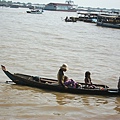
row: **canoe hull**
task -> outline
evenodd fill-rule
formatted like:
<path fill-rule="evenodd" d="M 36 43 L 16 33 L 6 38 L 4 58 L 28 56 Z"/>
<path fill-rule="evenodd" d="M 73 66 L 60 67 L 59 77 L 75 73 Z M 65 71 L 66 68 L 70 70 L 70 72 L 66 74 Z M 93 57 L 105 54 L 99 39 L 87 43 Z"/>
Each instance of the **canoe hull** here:
<path fill-rule="evenodd" d="M 58 84 L 57 80 L 50 79 L 46 78 L 42 78 L 34 76 L 21 74 L 11 74 L 10 72 L 6 71 L 3 72 L 15 83 L 19 85 L 23 85 L 37 88 L 42 89 L 54 91 L 59 92 L 69 93 L 76 94 L 84 94 L 97 95 L 112 96 L 120 96 L 120 91 L 119 93 L 117 89 L 110 89 L 106 88 L 100 89 L 94 89 L 78 88 L 65 88 L 59 85 Z"/>

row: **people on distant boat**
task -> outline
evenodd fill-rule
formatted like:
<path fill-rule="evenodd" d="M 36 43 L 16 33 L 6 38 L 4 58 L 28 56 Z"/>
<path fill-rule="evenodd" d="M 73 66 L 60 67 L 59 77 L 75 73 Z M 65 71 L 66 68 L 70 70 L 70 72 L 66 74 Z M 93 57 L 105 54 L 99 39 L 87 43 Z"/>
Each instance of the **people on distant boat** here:
<path fill-rule="evenodd" d="M 76 22 L 77 20 L 76 21 L 75 17 L 70 17 L 70 19 L 72 22 Z"/>
<path fill-rule="evenodd" d="M 119 77 L 118 85 L 118 89 L 120 92 L 120 79 Z"/>
<path fill-rule="evenodd" d="M 64 84 L 65 88 L 81 88 L 81 85 L 77 83 L 77 82 L 72 79 L 70 79 L 66 76 L 64 76 Z"/>
<path fill-rule="evenodd" d="M 68 16 L 66 16 L 65 21 L 66 23 L 68 20 Z"/>
<path fill-rule="evenodd" d="M 76 17 L 68 17 L 70 18 L 66 17 L 65 20 L 65 22 L 75 22 L 78 21 L 74 18 Z"/>
<path fill-rule="evenodd" d="M 85 80 L 84 78 L 85 83 L 85 87 L 91 88 L 95 88 L 96 87 L 92 84 L 90 75 L 92 74 L 88 71 L 86 71 L 85 74 Z"/>
<path fill-rule="evenodd" d="M 63 64 L 60 68 L 57 75 L 59 85 L 65 86 L 64 85 L 64 71 L 65 73 L 68 69 L 68 65 L 67 64 Z"/>

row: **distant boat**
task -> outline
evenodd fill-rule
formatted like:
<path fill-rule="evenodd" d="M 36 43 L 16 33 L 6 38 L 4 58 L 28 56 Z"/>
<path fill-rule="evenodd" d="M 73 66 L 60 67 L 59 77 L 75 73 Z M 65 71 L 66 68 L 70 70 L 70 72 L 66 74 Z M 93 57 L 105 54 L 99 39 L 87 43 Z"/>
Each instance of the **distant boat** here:
<path fill-rule="evenodd" d="M 26 13 L 37 14 L 42 14 L 43 10 L 41 9 L 33 9 L 25 12 L 28 12 Z"/>
<path fill-rule="evenodd" d="M 93 23 L 96 23 L 97 21 L 97 19 L 98 13 L 86 12 L 80 12 L 76 13 L 79 14 L 78 20 L 81 21 Z"/>
<path fill-rule="evenodd" d="M 116 28 L 120 29 L 120 15 L 99 15 L 97 18 L 97 26 L 108 27 L 112 28 Z"/>
<path fill-rule="evenodd" d="M 17 4 L 13 4 L 9 7 L 12 8 L 18 8 L 21 7 Z"/>
<path fill-rule="evenodd" d="M 68 17 L 70 18 L 66 17 L 65 20 L 65 22 L 77 22 L 77 19 L 74 17 Z"/>
<path fill-rule="evenodd" d="M 71 12 L 76 12 L 77 10 L 77 5 L 74 5 L 74 2 L 70 0 L 69 0 L 64 3 L 50 3 L 45 6 L 44 10 L 54 11 L 58 11 Z"/>

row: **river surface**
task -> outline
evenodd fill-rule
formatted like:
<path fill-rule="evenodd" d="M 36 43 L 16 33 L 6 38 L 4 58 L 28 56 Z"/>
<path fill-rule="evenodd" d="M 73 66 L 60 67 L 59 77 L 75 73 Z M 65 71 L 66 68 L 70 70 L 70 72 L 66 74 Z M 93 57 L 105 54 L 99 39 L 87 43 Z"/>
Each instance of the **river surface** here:
<path fill-rule="evenodd" d="M 84 81 L 84 73 L 89 70 L 92 74 L 91 73 L 92 83 L 106 84 L 111 88 L 117 88 L 117 84 L 120 73 L 120 30 L 118 29 L 107 28 L 99 27 L 92 23 L 86 23 L 81 21 L 74 23 L 66 23 L 63 19 L 67 16 L 77 16 L 77 13 L 43 11 L 43 14 L 30 14 L 26 13 L 27 9 L 21 8 L 5 8 L 0 7 L 0 63 L 6 66 L 9 71 L 17 73 L 21 73 L 56 79 L 57 73 L 60 66 L 64 63 L 68 63 L 69 70 L 65 74 L 71 78 L 77 81 L 82 82 Z M 20 86 L 11 84 L 7 84 L 4 82 L 9 80 L 0 69 L 0 120 L 94 120 L 120 120 L 120 97 L 114 97 L 90 95 L 76 95 L 64 93 L 60 93 L 42 90 L 25 86 Z"/>

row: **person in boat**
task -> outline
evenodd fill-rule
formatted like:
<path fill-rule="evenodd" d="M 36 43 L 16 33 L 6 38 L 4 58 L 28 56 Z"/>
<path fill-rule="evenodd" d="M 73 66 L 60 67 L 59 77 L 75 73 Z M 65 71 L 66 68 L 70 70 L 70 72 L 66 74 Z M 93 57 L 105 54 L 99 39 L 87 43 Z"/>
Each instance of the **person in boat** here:
<path fill-rule="evenodd" d="M 65 21 L 66 23 L 68 20 L 68 16 L 66 16 Z"/>
<path fill-rule="evenodd" d="M 94 88 L 96 87 L 92 84 L 90 75 L 92 74 L 88 71 L 86 71 L 85 74 L 85 80 L 84 78 L 85 83 L 85 87 L 90 88 Z"/>
<path fill-rule="evenodd" d="M 78 88 L 79 87 L 80 88 L 81 87 L 80 84 L 79 84 L 75 81 L 72 79 L 70 79 L 66 76 L 64 76 L 64 84 L 65 88 Z"/>
<path fill-rule="evenodd" d="M 63 64 L 60 68 L 57 75 L 58 80 L 58 84 L 63 86 L 64 88 L 64 71 L 65 73 L 68 69 L 68 68 L 67 64 Z"/>
<path fill-rule="evenodd" d="M 120 93 L 120 78 L 119 76 L 118 85 L 118 89 Z"/>

